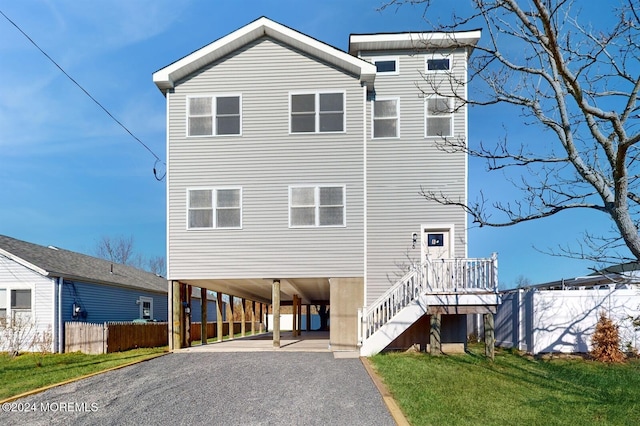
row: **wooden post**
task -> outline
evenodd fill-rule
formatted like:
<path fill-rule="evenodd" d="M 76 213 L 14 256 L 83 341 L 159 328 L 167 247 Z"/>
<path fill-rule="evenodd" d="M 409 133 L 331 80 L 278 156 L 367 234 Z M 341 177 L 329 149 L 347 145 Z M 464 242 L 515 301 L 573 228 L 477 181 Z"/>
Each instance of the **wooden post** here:
<path fill-rule="evenodd" d="M 264 315 L 264 311 L 263 309 L 264 305 L 263 303 L 259 303 L 259 333 L 263 333 L 265 330 L 265 324 L 263 316 Z"/>
<path fill-rule="evenodd" d="M 185 310 L 185 327 L 186 347 L 190 347 L 192 342 L 191 329 L 191 324 L 192 320 L 191 313 L 191 307 L 192 285 L 186 285 L 185 294 L 186 309 Z"/>
<path fill-rule="evenodd" d="M 256 302 L 255 301 L 251 301 L 251 335 L 255 335 L 256 334 L 256 330 L 255 326 L 256 318 L 255 306 Z"/>
<path fill-rule="evenodd" d="M 241 317 L 241 337 L 244 337 L 246 333 L 246 299 L 242 297 L 241 302 L 241 311 L 240 309 Z"/>
<path fill-rule="evenodd" d="M 230 295 L 229 296 L 229 302 L 227 310 L 227 317 L 228 315 L 227 321 L 229 325 L 229 329 L 228 338 L 229 340 L 233 340 L 234 336 L 234 317 L 233 319 L 234 313 L 234 296 Z"/>
<path fill-rule="evenodd" d="M 207 332 L 207 313 L 208 308 L 207 289 L 205 288 L 200 288 L 201 306 L 201 344 L 206 346 L 208 337 Z"/>
<path fill-rule="evenodd" d="M 273 346 L 279 349 L 280 345 L 280 280 L 273 279 L 272 289 L 273 323 L 272 327 L 273 333 Z"/>
<path fill-rule="evenodd" d="M 494 319 L 493 314 L 489 313 L 486 313 L 483 315 L 484 319 L 485 348 L 485 355 L 492 360 L 494 360 L 495 354 L 495 350 Z"/>
<path fill-rule="evenodd" d="M 180 298 L 180 285 L 179 281 L 171 281 L 170 290 L 171 288 L 171 302 L 170 306 L 171 310 L 170 337 L 169 342 L 170 350 L 175 350 L 181 348 L 181 312 L 182 308 Z"/>
<path fill-rule="evenodd" d="M 297 313 L 298 295 L 294 293 L 293 297 L 292 308 L 292 337 L 296 338 L 298 334 L 297 329 L 298 331 L 297 318 Z"/>
<path fill-rule="evenodd" d="M 297 325 L 298 323 L 298 336 L 302 335 L 301 334 L 302 327 L 301 323 L 302 319 L 302 301 L 300 297 L 298 299 L 298 304 L 297 308 L 298 308 L 297 312 L 298 318 Z"/>
<path fill-rule="evenodd" d="M 216 292 L 216 312 L 217 334 L 217 341 L 220 342 L 223 340 L 223 313 L 222 308 L 223 304 L 222 295 L 220 292 Z"/>
<path fill-rule="evenodd" d="M 431 315 L 430 330 L 430 355 L 439 355 L 442 353 L 441 350 L 441 314 L 435 314 L 435 313 Z"/>
<path fill-rule="evenodd" d="M 308 333 L 311 329 L 311 306 L 312 305 L 308 304 L 306 306 L 306 330 Z"/>

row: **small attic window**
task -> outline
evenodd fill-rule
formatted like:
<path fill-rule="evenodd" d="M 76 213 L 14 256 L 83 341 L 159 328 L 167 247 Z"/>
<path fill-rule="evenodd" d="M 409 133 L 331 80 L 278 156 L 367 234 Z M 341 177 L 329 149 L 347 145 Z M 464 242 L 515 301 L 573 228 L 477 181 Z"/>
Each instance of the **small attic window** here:
<path fill-rule="evenodd" d="M 385 57 L 383 58 L 377 58 L 372 60 L 376 67 L 377 74 L 399 74 L 398 65 L 398 58 L 393 58 Z"/>
<path fill-rule="evenodd" d="M 427 60 L 427 72 L 434 72 L 449 71 L 451 63 L 449 58 L 443 57 L 435 57 Z"/>

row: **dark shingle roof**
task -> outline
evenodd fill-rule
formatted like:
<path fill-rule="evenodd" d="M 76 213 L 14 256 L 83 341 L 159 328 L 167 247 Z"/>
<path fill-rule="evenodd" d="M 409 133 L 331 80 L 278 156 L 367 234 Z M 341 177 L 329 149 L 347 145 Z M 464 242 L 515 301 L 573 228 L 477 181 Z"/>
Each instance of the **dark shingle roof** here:
<path fill-rule="evenodd" d="M 18 258 L 44 271 L 48 277 L 62 277 L 74 280 L 115 285 L 166 293 L 168 292 L 167 280 L 154 274 L 132 267 L 55 247 L 46 247 L 0 235 L 0 249 L 7 253 L 9 257 Z"/>

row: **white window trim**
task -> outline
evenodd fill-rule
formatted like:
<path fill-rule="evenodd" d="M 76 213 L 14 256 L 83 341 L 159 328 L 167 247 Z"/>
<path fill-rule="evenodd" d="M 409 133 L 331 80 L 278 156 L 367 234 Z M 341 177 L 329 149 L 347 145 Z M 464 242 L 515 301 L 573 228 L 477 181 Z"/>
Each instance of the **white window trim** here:
<path fill-rule="evenodd" d="M 371 58 L 371 62 L 376 66 L 376 62 L 390 61 L 394 61 L 396 65 L 395 67 L 395 71 L 391 72 L 382 72 L 376 71 L 377 76 L 378 75 L 398 75 L 400 74 L 399 65 L 400 65 L 399 56 L 382 56 L 378 57 L 375 57 Z"/>
<path fill-rule="evenodd" d="M 376 97 L 376 99 L 371 102 L 371 138 L 376 140 L 381 139 L 400 139 L 400 114 L 400 97 Z M 374 132 L 375 116 L 375 107 L 374 103 L 377 101 L 388 101 L 391 100 L 396 100 L 396 113 L 397 127 L 396 125 L 397 132 L 396 136 L 380 136 L 376 137 Z M 391 117 L 387 117 L 383 119 L 388 119 Z"/>
<path fill-rule="evenodd" d="M 434 54 L 428 55 L 425 59 L 425 73 L 429 74 L 448 73 L 452 72 L 453 64 L 453 54 L 432 53 Z M 432 60 L 445 59 L 449 59 L 449 68 L 446 70 L 429 70 L 428 65 L 428 61 L 434 59 Z"/>
<path fill-rule="evenodd" d="M 425 98 L 424 107 L 424 138 L 434 138 L 453 137 L 454 133 L 455 120 L 455 116 L 453 108 L 454 97 L 438 96 L 434 95 Z M 449 135 L 427 135 L 428 127 L 428 121 L 429 117 L 445 117 L 444 115 L 440 116 L 430 116 L 428 113 L 428 99 L 449 99 L 449 106 L 452 110 L 449 115 L 451 126 L 450 124 L 451 132 Z"/>
<path fill-rule="evenodd" d="M 186 229 L 189 231 L 200 231 L 223 230 L 239 230 L 243 229 L 243 191 L 242 187 L 191 187 L 186 189 Z M 217 227 L 217 217 L 216 213 L 217 209 L 217 192 L 220 190 L 240 190 L 240 223 L 239 227 Z M 189 227 L 189 213 L 190 209 L 189 202 L 189 195 L 190 191 L 210 191 L 213 193 L 212 198 L 213 222 L 212 227 Z"/>
<path fill-rule="evenodd" d="M 290 91 L 288 96 L 289 102 L 288 115 L 289 113 L 289 134 L 292 135 L 319 134 L 341 134 L 346 133 L 346 90 L 342 89 L 322 89 L 324 90 L 307 91 L 303 90 L 299 91 Z M 314 95 L 315 105 L 315 128 L 314 132 L 292 132 L 292 97 L 295 95 Z M 342 94 L 343 102 L 343 121 L 342 125 L 343 129 L 340 131 L 320 131 L 320 94 L 337 94 Z"/>
<path fill-rule="evenodd" d="M 214 94 L 208 93 L 202 94 L 193 94 L 187 95 L 185 110 L 186 111 L 185 118 L 186 122 L 185 125 L 186 137 L 189 138 L 236 137 L 242 136 L 243 130 L 243 98 L 241 93 L 216 93 Z M 189 119 L 190 117 L 189 112 L 190 98 L 212 98 L 212 113 L 211 117 L 212 123 L 212 135 L 189 135 Z M 222 97 L 239 97 L 239 134 L 227 134 L 221 135 L 217 134 L 217 123 L 216 118 L 217 110 L 216 112 L 217 104 L 216 99 Z"/>
<path fill-rule="evenodd" d="M 9 285 L 1 288 L 7 292 L 5 292 L 6 310 L 6 318 L 13 318 L 13 315 L 18 312 L 27 313 L 29 314 L 31 319 L 35 318 L 34 314 L 36 309 L 35 301 L 35 288 L 30 286 L 18 285 L 13 286 Z M 29 290 L 31 299 L 30 301 L 31 305 L 30 309 L 14 308 L 11 303 L 11 293 L 15 290 Z"/>
<path fill-rule="evenodd" d="M 143 320 L 143 310 L 144 302 L 150 302 L 150 318 L 148 319 L 154 319 L 154 313 L 153 298 L 145 296 L 139 296 L 138 303 L 139 301 L 139 318 Z"/>
<path fill-rule="evenodd" d="M 309 184 L 301 184 L 297 185 L 290 185 L 288 189 L 288 204 L 289 226 L 290 229 L 330 228 L 342 228 L 346 227 L 347 208 L 346 191 L 346 185 L 342 184 L 321 184 L 317 185 Z M 330 188 L 334 188 L 341 187 L 343 192 L 343 220 L 342 224 L 334 225 L 319 225 L 320 217 L 319 213 L 320 203 L 319 205 L 320 198 L 319 193 L 321 188 Z M 314 188 L 315 225 L 293 225 L 291 212 L 292 188 Z"/>

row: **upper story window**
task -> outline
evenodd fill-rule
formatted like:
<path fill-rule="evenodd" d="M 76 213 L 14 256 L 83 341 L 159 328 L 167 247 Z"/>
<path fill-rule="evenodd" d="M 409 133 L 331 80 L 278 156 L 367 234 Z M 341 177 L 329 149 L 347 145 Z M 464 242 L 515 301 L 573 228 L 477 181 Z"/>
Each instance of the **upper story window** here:
<path fill-rule="evenodd" d="M 395 75 L 399 73 L 399 61 L 397 57 L 378 57 L 372 59 L 373 64 L 376 66 L 377 74 L 388 74 Z"/>
<path fill-rule="evenodd" d="M 443 97 L 429 97 L 425 103 L 425 115 L 426 119 L 425 128 L 425 137 L 446 136 L 453 136 L 453 118 L 452 99 Z"/>
<path fill-rule="evenodd" d="M 241 135 L 241 95 L 218 95 L 216 96 L 198 96 L 188 97 L 188 136 L 208 136 L 231 135 Z"/>
<path fill-rule="evenodd" d="M 451 70 L 451 60 L 449 56 L 439 55 L 434 55 L 431 57 L 426 59 L 426 70 L 428 73 L 435 72 L 446 72 Z"/>
<path fill-rule="evenodd" d="M 373 102 L 373 138 L 394 138 L 399 136 L 399 99 L 379 99 Z"/>
<path fill-rule="evenodd" d="M 225 228 L 240 229 L 242 226 L 241 220 L 242 216 L 241 207 L 242 192 L 240 188 L 216 188 L 214 189 L 192 189 L 188 190 L 188 229 L 216 229 Z"/>
<path fill-rule="evenodd" d="M 345 128 L 344 100 L 345 100 L 344 92 L 335 92 L 331 93 L 303 93 L 290 95 L 290 133 L 343 132 Z"/>
<path fill-rule="evenodd" d="M 316 227 L 345 226 L 345 186 L 291 186 L 289 189 L 289 200 L 290 210 L 289 219 L 290 227 Z"/>

